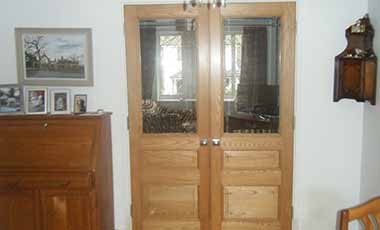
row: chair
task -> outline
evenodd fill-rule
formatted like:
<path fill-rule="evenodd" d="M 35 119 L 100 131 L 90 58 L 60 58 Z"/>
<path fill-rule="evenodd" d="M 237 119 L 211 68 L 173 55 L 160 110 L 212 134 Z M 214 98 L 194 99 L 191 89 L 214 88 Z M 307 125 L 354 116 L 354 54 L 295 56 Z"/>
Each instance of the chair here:
<path fill-rule="evenodd" d="M 367 202 L 356 207 L 351 208 L 342 210 L 340 213 L 340 226 L 339 230 L 348 230 L 349 222 L 355 220 L 359 220 L 363 225 L 365 230 L 378 230 L 380 226 L 380 197 L 377 197 Z"/>

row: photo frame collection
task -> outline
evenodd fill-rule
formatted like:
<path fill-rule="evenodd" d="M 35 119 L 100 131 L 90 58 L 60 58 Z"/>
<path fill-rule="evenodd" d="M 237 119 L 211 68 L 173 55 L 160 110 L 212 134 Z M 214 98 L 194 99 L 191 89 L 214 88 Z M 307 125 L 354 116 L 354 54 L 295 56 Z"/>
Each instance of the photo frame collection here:
<path fill-rule="evenodd" d="M 9 114 L 33 114 L 37 115 L 42 114 L 48 114 L 48 113 L 56 115 L 73 114 L 81 114 L 87 112 L 87 95 L 83 94 L 78 94 L 72 95 L 70 89 L 62 88 L 55 88 L 32 86 L 27 86 L 23 87 L 19 85 L 0 85 L 0 115 Z"/>
<path fill-rule="evenodd" d="M 0 115 L 7 114 L 20 114 L 24 113 L 29 114 L 78 114 L 87 112 L 87 95 L 81 94 L 71 96 L 71 91 L 65 87 L 92 87 L 94 84 L 93 77 L 92 44 L 92 31 L 88 28 L 16 28 L 15 33 L 16 41 L 18 84 L 9 85 L 0 85 Z"/>

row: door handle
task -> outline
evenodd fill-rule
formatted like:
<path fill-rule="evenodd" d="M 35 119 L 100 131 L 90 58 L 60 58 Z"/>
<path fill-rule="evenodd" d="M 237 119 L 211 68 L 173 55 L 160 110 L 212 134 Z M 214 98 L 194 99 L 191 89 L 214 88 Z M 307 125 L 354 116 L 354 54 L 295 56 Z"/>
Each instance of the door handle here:
<path fill-rule="evenodd" d="M 200 145 L 203 146 L 207 146 L 208 144 L 208 140 L 206 137 L 205 139 L 201 139 L 200 141 Z"/>
<path fill-rule="evenodd" d="M 212 144 L 215 146 L 220 146 L 221 142 L 221 140 L 219 139 L 212 139 Z"/>

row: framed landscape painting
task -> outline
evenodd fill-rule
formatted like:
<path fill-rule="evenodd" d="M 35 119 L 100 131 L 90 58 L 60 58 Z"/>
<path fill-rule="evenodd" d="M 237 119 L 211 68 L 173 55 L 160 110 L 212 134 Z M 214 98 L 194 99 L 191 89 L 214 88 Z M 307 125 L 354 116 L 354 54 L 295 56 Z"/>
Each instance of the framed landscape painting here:
<path fill-rule="evenodd" d="M 16 28 L 16 41 L 19 83 L 26 85 L 66 86 L 93 86 L 92 44 L 92 38 L 91 29 L 77 29 L 75 28 L 67 29 L 29 28 Z"/>

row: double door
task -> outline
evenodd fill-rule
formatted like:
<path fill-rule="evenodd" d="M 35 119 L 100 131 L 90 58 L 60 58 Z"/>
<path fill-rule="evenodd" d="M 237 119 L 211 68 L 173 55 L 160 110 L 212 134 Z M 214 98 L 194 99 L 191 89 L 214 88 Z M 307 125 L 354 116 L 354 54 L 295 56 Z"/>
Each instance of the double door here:
<path fill-rule="evenodd" d="M 198 7 L 184 10 L 183 5 L 146 5 L 125 7 L 125 22 L 127 61 L 132 196 L 132 218 L 134 230 L 280 230 L 291 229 L 292 201 L 293 116 L 294 54 L 295 32 L 295 3 L 230 4 L 226 8 Z"/>

